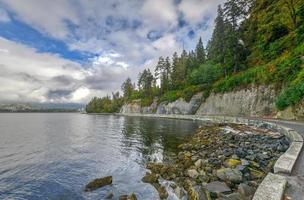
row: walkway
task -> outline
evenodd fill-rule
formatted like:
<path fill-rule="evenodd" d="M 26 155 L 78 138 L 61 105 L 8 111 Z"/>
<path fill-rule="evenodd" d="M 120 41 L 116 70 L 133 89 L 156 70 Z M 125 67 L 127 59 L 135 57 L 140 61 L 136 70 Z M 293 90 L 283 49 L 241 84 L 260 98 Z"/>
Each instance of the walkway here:
<path fill-rule="evenodd" d="M 304 147 L 296 163 L 292 172 L 291 176 L 286 176 L 288 180 L 289 186 L 286 191 L 287 196 L 291 197 L 292 200 L 304 200 Z M 279 120 L 270 120 L 268 121 L 273 122 L 286 127 L 291 128 L 298 132 L 304 139 L 304 122 L 285 121 Z"/>

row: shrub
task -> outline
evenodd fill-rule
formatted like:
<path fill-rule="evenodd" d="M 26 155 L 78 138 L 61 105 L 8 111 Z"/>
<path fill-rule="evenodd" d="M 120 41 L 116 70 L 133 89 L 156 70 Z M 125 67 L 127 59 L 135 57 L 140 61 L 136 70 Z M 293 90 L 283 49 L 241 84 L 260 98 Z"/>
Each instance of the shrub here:
<path fill-rule="evenodd" d="M 303 99 L 304 95 L 304 79 L 303 81 L 297 84 L 291 86 L 285 89 L 278 97 L 276 101 L 276 106 L 279 110 L 283 110 L 290 106 L 296 105 L 298 103 Z"/>

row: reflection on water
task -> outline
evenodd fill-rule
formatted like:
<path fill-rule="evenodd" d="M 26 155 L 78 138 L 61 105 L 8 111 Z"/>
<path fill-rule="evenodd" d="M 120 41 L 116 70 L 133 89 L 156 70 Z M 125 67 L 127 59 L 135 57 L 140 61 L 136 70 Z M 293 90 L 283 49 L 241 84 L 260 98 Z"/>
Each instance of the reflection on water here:
<path fill-rule="evenodd" d="M 71 113 L 13 113 L 5 114 L 1 113 L 0 119 L 0 199 L 103 199 L 111 190 L 117 199 L 119 195 L 135 192 L 139 199 L 158 199 L 158 195 L 150 185 L 142 183 L 141 179 L 145 172 L 145 163 L 149 161 L 161 161 L 166 154 L 176 150 L 177 146 L 189 137 L 199 125 L 195 122 L 178 120 L 115 116 L 111 115 L 87 115 Z M 113 175 L 113 185 L 88 193 L 83 192 L 84 185 L 92 179 L 108 175 Z"/>

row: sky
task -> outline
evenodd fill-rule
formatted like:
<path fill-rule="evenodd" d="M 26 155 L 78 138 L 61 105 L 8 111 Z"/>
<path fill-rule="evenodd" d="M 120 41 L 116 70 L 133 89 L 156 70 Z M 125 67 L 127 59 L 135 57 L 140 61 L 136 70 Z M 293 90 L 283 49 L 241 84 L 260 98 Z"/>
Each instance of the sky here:
<path fill-rule="evenodd" d="M 159 56 L 171 56 L 175 51 L 179 53 L 184 49 L 189 50 L 194 49 L 199 37 L 203 37 L 204 45 L 210 39 L 214 25 L 217 7 L 224 0 L 74 0 L 0 0 L 0 102 L 25 102 L 54 103 L 87 103 L 93 96 L 103 96 L 120 89 L 122 82 L 129 76 L 135 83 L 139 72 L 146 68 L 153 70 Z"/>

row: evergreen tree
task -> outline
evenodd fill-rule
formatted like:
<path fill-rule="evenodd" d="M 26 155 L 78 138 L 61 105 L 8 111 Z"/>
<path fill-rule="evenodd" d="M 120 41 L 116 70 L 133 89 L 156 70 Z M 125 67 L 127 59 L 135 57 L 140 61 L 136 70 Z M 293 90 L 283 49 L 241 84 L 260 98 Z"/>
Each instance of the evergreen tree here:
<path fill-rule="evenodd" d="M 241 50 L 237 49 L 240 47 L 239 41 L 240 41 L 239 35 L 240 37 L 239 26 L 240 22 L 246 18 L 248 14 L 249 5 L 248 7 L 249 2 L 245 0 L 228 0 L 224 5 L 224 12 L 226 19 L 226 24 L 230 23 L 231 27 L 232 28 L 228 31 L 230 32 L 229 43 L 231 44 L 233 56 L 233 73 L 237 72 L 241 61 L 239 51 Z"/>
<path fill-rule="evenodd" d="M 219 4 L 217 12 L 217 16 L 215 20 L 215 27 L 213 32 L 212 37 L 208 44 L 208 59 L 212 61 L 214 63 L 220 63 L 222 66 L 224 63 L 224 56 L 225 48 L 226 48 L 224 44 L 225 44 L 225 30 L 224 15 L 222 7 Z"/>
<path fill-rule="evenodd" d="M 196 48 L 195 53 L 196 51 L 196 58 L 199 64 L 201 64 L 205 63 L 206 59 L 206 56 L 205 51 L 201 37 L 200 37 L 197 45 Z"/>
<path fill-rule="evenodd" d="M 144 98 L 145 97 L 151 97 L 152 95 L 152 89 L 154 81 L 154 78 L 150 70 L 149 69 L 145 69 L 142 73 L 139 74 L 138 86 L 140 90 L 142 90 Z"/>
<path fill-rule="evenodd" d="M 170 61 L 168 56 L 166 59 L 166 60 L 162 57 L 160 57 L 156 67 L 155 70 L 155 78 L 160 80 L 161 90 L 161 92 L 162 94 L 169 89 L 170 79 L 171 70 L 171 66 Z"/>
<path fill-rule="evenodd" d="M 133 92 L 135 88 L 134 87 L 130 78 L 128 77 L 123 83 L 121 87 L 122 92 L 123 90 L 123 95 L 126 100 L 129 100 L 132 95 Z"/>

